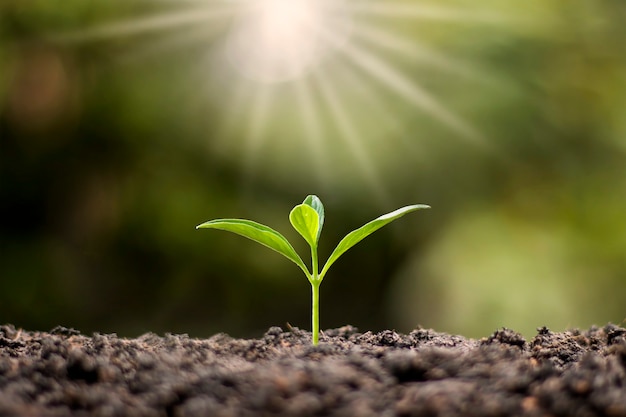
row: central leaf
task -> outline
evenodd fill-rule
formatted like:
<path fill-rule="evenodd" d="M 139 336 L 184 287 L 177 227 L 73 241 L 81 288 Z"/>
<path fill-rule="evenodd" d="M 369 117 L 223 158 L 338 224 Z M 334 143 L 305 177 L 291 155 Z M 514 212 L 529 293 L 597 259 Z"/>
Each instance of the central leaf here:
<path fill-rule="evenodd" d="M 311 206 L 318 214 L 319 222 L 319 226 L 316 239 L 318 243 L 324 222 L 324 207 L 320 199 L 315 195 L 308 195 L 302 203 Z"/>
<path fill-rule="evenodd" d="M 290 213 L 289 218 L 292 225 L 307 242 L 312 248 L 316 248 L 320 227 L 320 221 L 318 213 L 314 208 L 309 205 L 303 203 L 294 207 Z"/>

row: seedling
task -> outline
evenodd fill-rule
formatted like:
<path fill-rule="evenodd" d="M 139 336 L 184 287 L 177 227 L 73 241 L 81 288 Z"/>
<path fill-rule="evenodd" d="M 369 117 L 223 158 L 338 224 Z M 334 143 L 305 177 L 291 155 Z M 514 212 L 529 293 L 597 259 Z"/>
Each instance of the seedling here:
<path fill-rule="evenodd" d="M 342 254 L 378 229 L 410 212 L 431 207 L 422 204 L 406 206 L 376 218 L 363 226 L 351 232 L 341 240 L 319 272 L 318 261 L 318 242 L 324 222 L 324 208 L 320 199 L 314 195 L 308 195 L 303 202 L 292 209 L 289 216 L 291 224 L 310 246 L 312 266 L 311 272 L 307 267 L 287 239 L 279 233 L 271 228 L 253 221 L 242 219 L 216 219 L 200 224 L 196 228 L 218 229 L 233 232 L 259 243 L 283 255 L 300 267 L 311 284 L 312 290 L 312 344 L 317 345 L 319 341 L 319 287 L 330 267 Z"/>

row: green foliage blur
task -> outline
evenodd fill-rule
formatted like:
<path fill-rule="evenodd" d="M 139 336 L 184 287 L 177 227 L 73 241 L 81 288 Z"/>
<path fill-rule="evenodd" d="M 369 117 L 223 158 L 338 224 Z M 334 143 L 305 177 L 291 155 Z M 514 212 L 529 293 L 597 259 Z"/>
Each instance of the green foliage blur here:
<path fill-rule="evenodd" d="M 87 332 L 112 332 L 131 336 L 148 331 L 182 333 L 202 337 L 223 331 L 235 336 L 257 336 L 271 325 L 309 327 L 309 285 L 295 266 L 267 249 L 226 233 L 199 233 L 194 225 L 218 217 L 246 218 L 273 226 L 306 254 L 306 244 L 291 228 L 286 214 L 308 194 L 317 194 L 325 202 L 327 217 L 319 256 L 325 259 L 342 236 L 384 212 L 413 203 L 430 204 L 433 209 L 402 220 L 359 245 L 334 265 L 321 291 L 321 328 L 352 324 L 364 331 L 391 328 L 406 332 L 419 325 L 473 337 L 484 337 L 503 325 L 532 336 L 536 327 L 567 328 L 622 322 L 626 317 L 626 16 L 624 0 L 434 1 L 366 1 L 376 12 L 353 14 L 347 43 L 299 78 L 266 85 L 239 74 L 224 56 L 225 42 L 237 21 L 216 12 L 229 1 L 7 0 L 0 3 L 0 321 L 29 329 L 48 329 L 60 324 Z"/>

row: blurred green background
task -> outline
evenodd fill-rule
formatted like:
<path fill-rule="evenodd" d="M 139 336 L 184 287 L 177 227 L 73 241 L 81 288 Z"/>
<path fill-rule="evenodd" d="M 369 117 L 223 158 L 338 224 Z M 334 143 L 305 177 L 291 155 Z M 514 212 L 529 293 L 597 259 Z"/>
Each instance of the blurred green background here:
<path fill-rule="evenodd" d="M 626 8 L 624 0 L 433 1 L 348 1 L 325 4 L 323 25 L 331 31 L 304 70 L 267 83 L 259 73 L 312 46 L 311 33 L 305 33 L 306 44 L 287 26 L 280 47 L 250 43 L 244 31 L 260 17 L 251 12 L 241 18 L 246 1 L 3 0 L 0 9 L 0 321 L 29 329 L 49 329 L 59 324 L 78 329 L 134 336 L 146 331 L 186 333 L 202 338 L 221 331 L 236 336 L 257 336 L 270 326 L 290 324 L 309 330 L 310 288 L 300 270 L 281 256 L 240 237 L 221 232 L 193 230 L 196 224 L 221 216 L 253 219 L 283 232 L 307 260 L 306 246 L 288 223 L 288 211 L 308 194 L 318 194 L 327 208 L 319 255 L 324 259 L 344 234 L 385 212 L 413 203 L 430 204 L 433 210 L 412 213 L 362 242 L 335 264 L 321 288 L 321 328 L 352 324 L 364 331 L 391 328 L 407 332 L 418 325 L 473 337 L 486 336 L 503 325 L 533 336 L 535 328 L 546 325 L 554 330 L 622 322 L 626 317 Z M 236 33 L 242 34 L 239 51 L 232 49 Z"/>

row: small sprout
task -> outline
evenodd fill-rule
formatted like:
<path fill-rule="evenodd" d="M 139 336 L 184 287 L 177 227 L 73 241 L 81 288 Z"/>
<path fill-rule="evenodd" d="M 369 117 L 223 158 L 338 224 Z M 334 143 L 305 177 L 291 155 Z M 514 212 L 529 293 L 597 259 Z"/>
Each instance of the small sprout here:
<path fill-rule="evenodd" d="M 291 245 L 283 235 L 267 226 L 246 219 L 219 219 L 208 221 L 197 226 L 196 229 L 206 228 L 223 230 L 235 233 L 259 243 L 283 255 L 299 266 L 306 276 L 312 286 L 312 344 L 317 345 L 319 341 L 319 287 L 330 267 L 341 255 L 366 237 L 387 224 L 413 211 L 430 208 L 429 206 L 420 204 L 407 206 L 381 216 L 348 234 L 341 240 L 319 272 L 318 261 L 318 242 L 324 222 L 324 208 L 320 199 L 314 195 L 308 195 L 302 204 L 295 206 L 290 213 L 289 218 L 292 225 L 311 247 L 312 268 L 311 272 Z"/>

